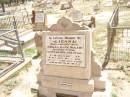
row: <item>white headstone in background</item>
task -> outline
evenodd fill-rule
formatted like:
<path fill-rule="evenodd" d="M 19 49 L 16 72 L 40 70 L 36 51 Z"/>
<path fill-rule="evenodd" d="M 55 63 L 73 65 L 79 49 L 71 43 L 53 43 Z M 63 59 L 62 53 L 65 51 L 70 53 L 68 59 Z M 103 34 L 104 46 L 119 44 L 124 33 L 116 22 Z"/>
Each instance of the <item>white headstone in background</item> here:
<path fill-rule="evenodd" d="M 105 6 L 112 6 L 113 2 L 113 0 L 106 0 L 105 2 Z"/>
<path fill-rule="evenodd" d="M 80 11 L 75 9 L 74 8 L 70 14 L 70 16 L 71 16 L 73 21 L 75 22 L 79 22 L 82 21 L 83 17 L 83 13 Z"/>
<path fill-rule="evenodd" d="M 54 0 L 48 0 L 46 1 L 47 7 L 47 8 L 51 8 L 53 5 Z"/>
<path fill-rule="evenodd" d="M 36 11 L 35 18 L 35 23 L 44 23 L 45 21 L 44 22 L 45 18 L 44 13 L 43 11 Z"/>

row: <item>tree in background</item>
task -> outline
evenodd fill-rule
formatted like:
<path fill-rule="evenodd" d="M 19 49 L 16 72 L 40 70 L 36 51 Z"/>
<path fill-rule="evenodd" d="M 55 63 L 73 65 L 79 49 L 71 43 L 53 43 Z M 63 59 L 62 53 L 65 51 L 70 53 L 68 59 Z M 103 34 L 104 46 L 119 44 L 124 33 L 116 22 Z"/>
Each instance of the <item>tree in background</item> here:
<path fill-rule="evenodd" d="M 4 4 L 9 3 L 11 1 L 9 0 L 0 0 L 1 7 L 3 12 L 5 12 L 5 8 Z"/>

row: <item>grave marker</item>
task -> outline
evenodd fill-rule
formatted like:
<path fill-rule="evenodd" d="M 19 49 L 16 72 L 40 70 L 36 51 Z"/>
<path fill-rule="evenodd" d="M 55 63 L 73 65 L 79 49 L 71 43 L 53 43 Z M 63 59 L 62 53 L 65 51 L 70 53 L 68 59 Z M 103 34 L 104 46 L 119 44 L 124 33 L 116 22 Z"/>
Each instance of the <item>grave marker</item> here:
<path fill-rule="evenodd" d="M 32 12 L 33 16 L 32 19 L 33 27 L 33 31 L 42 31 L 46 29 L 47 21 L 47 17 L 45 12 L 41 11 L 34 11 Z"/>
<path fill-rule="evenodd" d="M 40 66 L 42 67 L 38 76 L 39 84 L 39 97 L 42 97 L 43 95 L 47 97 L 55 97 L 59 95 L 60 94 L 70 95 L 76 97 L 92 97 L 93 94 L 95 89 L 100 91 L 101 90 L 105 90 L 105 81 L 100 80 L 101 72 L 101 68 L 96 62 L 94 59 L 93 54 L 93 52 L 91 56 L 92 49 L 91 48 L 92 41 L 91 36 L 92 33 L 90 29 L 87 29 L 83 27 L 81 27 L 77 24 L 73 23 L 68 19 L 64 17 L 62 17 L 62 18 L 58 20 L 57 24 L 52 25 L 49 29 L 48 31 L 44 31 L 43 34 L 43 38 L 42 45 L 43 49 L 42 54 L 42 60 Z"/>

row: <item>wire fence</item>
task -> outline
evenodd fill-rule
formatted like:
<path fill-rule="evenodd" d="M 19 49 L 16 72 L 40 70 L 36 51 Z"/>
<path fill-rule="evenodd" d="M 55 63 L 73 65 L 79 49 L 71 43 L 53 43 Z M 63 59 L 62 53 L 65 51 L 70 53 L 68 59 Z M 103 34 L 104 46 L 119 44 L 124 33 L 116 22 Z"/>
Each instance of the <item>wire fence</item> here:
<path fill-rule="evenodd" d="M 19 65 L 24 61 L 24 57 L 21 45 L 22 45 L 22 43 L 24 42 L 20 41 L 20 36 L 24 35 L 24 31 L 31 30 L 32 26 L 31 21 L 31 17 L 32 17 L 30 13 L 26 10 L 26 8 L 22 9 L 15 11 L 17 10 L 12 11 L 8 14 L 1 15 L 0 18 L 0 78 L 2 77 L 9 72 Z"/>
<path fill-rule="evenodd" d="M 123 6 L 117 5 L 117 6 L 113 12 L 113 13 L 107 27 L 107 52 L 105 58 L 105 60 L 103 64 L 103 67 L 107 67 L 105 66 L 107 65 L 109 61 L 117 62 L 121 64 L 129 64 L 130 60 L 130 31 L 129 16 L 130 12 L 128 8 Z"/>
<path fill-rule="evenodd" d="M 17 59 L 19 58 L 23 60 L 24 59 L 23 56 L 22 48 L 21 47 L 22 41 L 19 40 L 19 38 L 22 34 L 23 36 L 24 31 L 30 30 L 32 27 L 31 20 L 31 16 L 28 12 L 27 10 L 23 9 L 24 10 L 17 11 L 14 13 L 13 14 L 0 16 L 0 61 L 1 59 L 4 60 L 8 60 L 6 59 L 14 60 L 10 58 L 17 58 Z"/>
<path fill-rule="evenodd" d="M 115 34 L 114 41 L 112 49 L 112 52 L 110 58 L 111 56 L 111 60 L 113 60 L 115 62 L 119 61 L 122 62 L 127 63 L 125 62 L 130 62 L 130 27 L 118 27 L 113 29 L 115 29 Z"/>
<path fill-rule="evenodd" d="M 2 16 L 0 19 L 1 23 L 0 21 L 0 61 L 4 60 L 8 61 L 6 60 L 10 61 L 8 60 L 12 61 L 10 60 L 14 61 L 12 60 L 16 61 L 23 60 L 23 54 L 22 50 L 21 45 L 18 34 L 17 25 L 15 19 L 15 17 L 13 16 Z M 15 60 L 16 59 L 18 60 Z"/>

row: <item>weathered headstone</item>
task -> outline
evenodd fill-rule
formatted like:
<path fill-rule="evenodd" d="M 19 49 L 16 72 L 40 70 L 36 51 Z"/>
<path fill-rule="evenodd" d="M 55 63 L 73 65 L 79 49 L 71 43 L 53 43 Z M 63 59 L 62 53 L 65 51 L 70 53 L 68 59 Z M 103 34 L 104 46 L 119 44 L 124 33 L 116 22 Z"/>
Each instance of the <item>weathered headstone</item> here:
<path fill-rule="evenodd" d="M 83 13 L 80 11 L 73 8 L 70 13 L 70 17 L 71 16 L 73 21 L 76 22 L 82 22 L 83 18 Z"/>
<path fill-rule="evenodd" d="M 37 55 L 33 57 L 35 58 L 41 55 L 42 51 L 42 42 L 41 44 L 42 40 L 41 42 L 42 38 L 42 32 L 41 31 L 49 30 L 48 29 L 46 25 L 47 25 L 47 18 L 46 14 L 42 11 L 34 11 L 32 12 L 33 14 L 32 21 L 33 27 L 33 31 L 36 31 L 34 39 L 35 40 L 35 44 L 37 49 Z"/>
<path fill-rule="evenodd" d="M 46 14 L 42 11 L 34 11 L 32 12 L 33 16 L 32 19 L 33 27 L 33 31 L 43 31 L 46 27 L 47 22 L 47 18 Z"/>
<path fill-rule="evenodd" d="M 47 97 L 57 97 L 59 94 L 72 95 L 75 97 L 92 97 L 94 90 L 105 90 L 105 81 L 100 80 L 101 72 L 101 67 L 97 64 L 95 60 L 94 61 L 93 53 L 91 53 L 91 33 L 92 35 L 91 30 L 86 29 L 74 23 L 73 23 L 68 19 L 64 17 L 62 17 L 57 23 L 57 24 L 52 25 L 49 29 L 49 31 L 44 31 L 43 34 L 43 40 L 42 42 L 43 46 L 42 57 L 41 68 L 40 72 L 38 76 L 39 84 L 39 97 L 43 97 L 43 95 Z"/>
<path fill-rule="evenodd" d="M 105 2 L 105 6 L 112 6 L 113 5 L 113 1 L 115 0 L 106 0 Z"/>
<path fill-rule="evenodd" d="M 47 5 L 46 4 L 46 0 L 34 0 L 33 5 L 33 9 L 36 10 L 43 10 Z"/>
<path fill-rule="evenodd" d="M 42 32 L 40 31 L 44 31 L 48 29 L 47 26 L 47 16 L 45 12 L 43 10 L 47 5 L 46 4 L 46 0 L 35 0 L 33 4 L 32 18 L 33 30 L 34 31 L 36 31 L 35 38 L 34 36 L 35 43 L 37 50 L 37 55 L 33 58 L 39 57 L 37 56 L 41 55 L 42 51 L 42 42 L 41 44 L 42 36 L 41 37 Z"/>
<path fill-rule="evenodd" d="M 70 1 L 66 2 L 62 2 L 61 4 L 61 8 L 59 9 L 64 10 L 68 9 L 73 8 L 72 2 L 68 2 Z"/>

